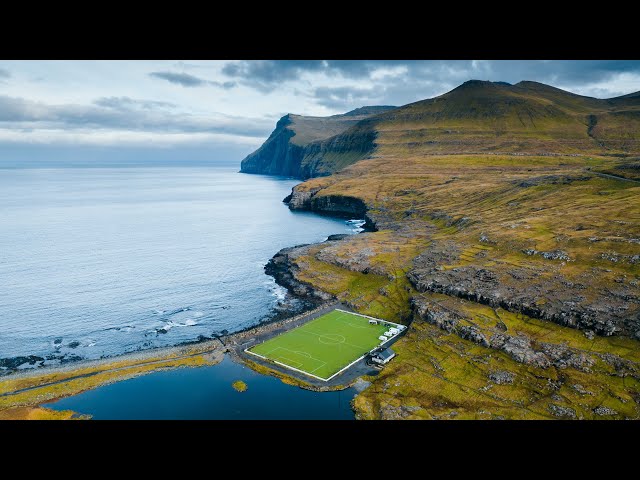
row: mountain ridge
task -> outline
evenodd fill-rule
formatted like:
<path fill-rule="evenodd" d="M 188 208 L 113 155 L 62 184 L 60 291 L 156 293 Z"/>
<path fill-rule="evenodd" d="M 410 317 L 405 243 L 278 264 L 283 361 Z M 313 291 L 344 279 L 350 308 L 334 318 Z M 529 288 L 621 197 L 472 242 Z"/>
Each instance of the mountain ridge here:
<path fill-rule="evenodd" d="M 522 81 L 515 84 L 477 80 L 470 80 L 442 95 L 394 108 L 382 107 L 365 107 L 329 117 L 306 117 L 289 114 L 285 116 L 291 123 L 278 125 L 267 141 L 256 151 L 242 161 L 241 172 L 287 175 L 303 179 L 329 175 L 356 162 L 381 153 L 402 155 L 408 152 L 424 154 L 502 153 L 507 154 L 640 154 L 640 92 L 609 99 L 600 99 L 580 95 L 538 82 Z M 347 123 L 346 118 L 359 121 Z"/>

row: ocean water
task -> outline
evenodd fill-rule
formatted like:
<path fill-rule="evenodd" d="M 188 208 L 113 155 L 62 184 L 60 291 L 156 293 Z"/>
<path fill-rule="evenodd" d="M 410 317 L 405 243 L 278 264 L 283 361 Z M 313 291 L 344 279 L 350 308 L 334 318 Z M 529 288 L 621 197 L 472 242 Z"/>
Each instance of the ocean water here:
<path fill-rule="evenodd" d="M 0 359 L 31 355 L 46 358 L 26 367 L 57 363 L 76 358 L 96 358 L 158 346 L 178 344 L 227 331 L 233 332 L 264 321 L 286 292 L 262 271 L 268 259 L 283 247 L 325 240 L 329 234 L 354 232 L 354 226 L 340 220 L 302 212 L 291 212 L 281 201 L 298 181 L 294 180 L 236 173 L 237 167 L 168 167 L 160 168 L 102 168 L 0 169 Z"/>

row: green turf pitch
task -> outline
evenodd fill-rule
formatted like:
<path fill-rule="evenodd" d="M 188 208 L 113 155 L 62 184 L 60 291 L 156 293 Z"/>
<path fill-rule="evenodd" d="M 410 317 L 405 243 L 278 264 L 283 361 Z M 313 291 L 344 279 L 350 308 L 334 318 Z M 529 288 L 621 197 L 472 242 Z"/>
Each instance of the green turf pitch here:
<path fill-rule="evenodd" d="M 380 323 L 371 326 L 368 318 L 341 311 L 335 310 L 305 324 L 255 346 L 248 350 L 251 352 L 320 378 L 326 380 L 339 371 L 381 343 L 379 336 L 389 328 Z"/>

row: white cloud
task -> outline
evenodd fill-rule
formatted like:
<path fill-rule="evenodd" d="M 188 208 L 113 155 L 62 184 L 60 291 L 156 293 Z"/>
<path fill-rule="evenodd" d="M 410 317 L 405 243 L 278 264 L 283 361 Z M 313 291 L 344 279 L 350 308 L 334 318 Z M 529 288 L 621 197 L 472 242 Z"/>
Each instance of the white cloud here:
<path fill-rule="evenodd" d="M 610 98 L 614 96 L 619 96 L 638 91 L 640 91 L 640 73 L 623 72 L 621 73 L 613 74 L 611 78 L 582 86 L 569 86 L 558 85 L 559 88 L 570 90 L 581 95 L 592 96 L 598 98 Z"/>
<path fill-rule="evenodd" d="M 408 67 L 404 65 L 400 65 L 398 66 L 377 68 L 371 72 L 370 77 L 374 81 L 386 79 L 391 79 L 405 75 L 408 73 Z"/>
<path fill-rule="evenodd" d="M 111 145 L 148 143 L 152 145 L 211 145 L 224 141 L 231 145 L 259 144 L 271 131 L 277 118 L 287 113 L 310 115 L 332 115 L 365 105 L 382 104 L 400 105 L 442 94 L 469 79 L 499 80 L 515 83 L 521 80 L 541 81 L 573 92 L 602 98 L 625 94 L 640 90 L 640 61 L 502 61 L 486 60 L 464 61 L 276 61 L 246 62 L 177 60 L 155 61 L 0 61 L 0 153 L 3 143 L 50 143 Z"/>
<path fill-rule="evenodd" d="M 56 145 L 129 146 L 168 148 L 181 145 L 200 146 L 223 144 L 258 147 L 264 139 L 253 137 L 227 134 L 198 132 L 194 133 L 170 133 L 118 130 L 102 130 L 98 131 L 85 129 L 69 130 L 50 128 L 36 129 L 16 129 L 0 128 L 0 143 L 43 145 L 49 144 Z"/>

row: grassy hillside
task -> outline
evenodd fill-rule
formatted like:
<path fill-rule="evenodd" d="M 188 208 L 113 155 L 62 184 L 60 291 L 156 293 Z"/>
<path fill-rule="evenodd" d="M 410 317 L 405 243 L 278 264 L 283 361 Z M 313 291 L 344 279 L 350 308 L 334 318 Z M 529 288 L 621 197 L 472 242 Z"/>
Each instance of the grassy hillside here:
<path fill-rule="evenodd" d="M 366 107 L 347 114 L 324 118 L 289 115 L 281 120 L 273 134 L 260 149 L 243 160 L 242 171 L 253 173 L 280 173 L 305 178 L 328 175 L 360 160 L 382 155 L 389 159 L 411 155 L 498 153 L 537 155 L 569 154 L 582 155 L 640 155 L 640 95 L 634 94 L 605 100 L 581 96 L 536 82 L 521 82 L 515 85 L 472 80 L 441 96 L 392 109 L 388 107 Z"/>
<path fill-rule="evenodd" d="M 393 163 L 382 157 L 357 163 L 335 175 L 303 182 L 295 191 L 316 192 L 311 198 L 362 198 L 379 231 L 314 246 L 296 258 L 296 278 L 345 301 L 361 313 L 413 323 L 409 334 L 397 345 L 398 357 L 356 400 L 357 413 L 365 418 L 638 418 L 640 395 L 640 183 L 604 177 L 593 172 L 616 165 L 617 160 L 605 157 L 531 157 L 464 155 L 406 157 Z M 491 303 L 494 298 L 506 300 L 507 304 Z M 572 314 L 587 313 L 583 319 Z"/>
<path fill-rule="evenodd" d="M 378 153 L 402 155 L 411 154 L 492 153 L 541 154 L 633 154 L 640 152 L 640 106 L 634 97 L 603 100 L 580 96 L 535 82 L 521 82 L 515 85 L 498 84 L 490 82 L 470 81 L 442 96 L 408 105 L 378 116 L 368 124 L 377 132 Z"/>
<path fill-rule="evenodd" d="M 394 347 L 399 355 L 354 402 L 360 418 L 528 418 L 603 419 L 640 417 L 640 194 L 636 95 L 604 100 L 582 97 L 530 81 L 512 85 L 470 82 L 436 99 L 419 102 L 364 120 L 340 136 L 353 135 L 355 130 L 376 131 L 376 149 L 367 157 L 330 176 L 308 180 L 295 188 L 289 206 L 329 212 L 360 204 L 378 231 L 300 249 L 289 254 L 297 280 L 333 295 L 360 312 L 412 324 L 408 334 Z"/>
<path fill-rule="evenodd" d="M 382 113 L 391 109 L 396 108 L 391 106 L 369 106 L 359 108 L 343 114 L 326 117 L 315 117 L 289 114 L 288 116 L 291 122 L 286 128 L 290 130 L 295 134 L 291 140 L 295 145 L 304 146 L 310 143 L 330 138 L 343 132 L 365 118 Z"/>

